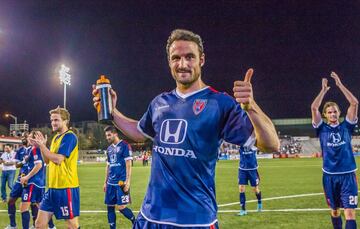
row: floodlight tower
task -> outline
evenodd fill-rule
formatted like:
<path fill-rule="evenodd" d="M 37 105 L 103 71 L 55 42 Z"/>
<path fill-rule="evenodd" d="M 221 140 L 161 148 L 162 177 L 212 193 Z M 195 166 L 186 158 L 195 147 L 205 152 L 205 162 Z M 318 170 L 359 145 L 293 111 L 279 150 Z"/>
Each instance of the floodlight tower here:
<path fill-rule="evenodd" d="M 71 81 L 71 75 L 69 74 L 70 68 L 62 64 L 60 70 L 59 69 L 59 74 L 60 84 L 63 84 L 64 86 L 64 107 L 66 110 L 66 86 L 71 84 L 70 79 Z"/>

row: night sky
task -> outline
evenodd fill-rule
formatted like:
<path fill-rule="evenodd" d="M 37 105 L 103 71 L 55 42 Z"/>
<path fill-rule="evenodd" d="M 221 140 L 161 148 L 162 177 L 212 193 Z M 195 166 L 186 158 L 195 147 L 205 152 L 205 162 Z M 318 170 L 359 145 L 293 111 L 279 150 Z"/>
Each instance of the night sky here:
<path fill-rule="evenodd" d="M 72 115 L 72 121 L 96 120 L 96 113 L 92 106 L 91 86 L 101 74 L 107 75 L 119 96 L 118 107 L 124 114 L 137 119 L 141 117 L 150 101 L 161 92 L 172 90 L 175 86 L 168 67 L 165 48 L 167 38 L 173 29 L 184 28 L 198 33 L 204 40 L 206 60 L 202 75 L 203 81 L 218 90 L 232 94 L 233 80 L 242 79 L 248 67 L 254 67 L 253 86 L 255 100 L 271 118 L 301 118 L 310 117 L 310 104 L 321 88 L 321 77 L 328 77 L 331 88 L 326 98 L 342 103 L 341 108 L 345 109 L 348 104 L 329 76 L 331 70 L 337 71 L 344 83 L 359 99 L 360 73 L 360 1 L 292 1 L 208 1 L 115 1 L 59 1 L 0 1 L 0 124 L 8 125 L 12 120 L 3 118 L 4 112 L 10 112 L 18 117 L 19 121 L 26 120 L 32 125 L 49 122 L 48 110 L 63 104 L 63 89 L 56 75 L 56 69 L 62 62 L 71 68 L 72 84 L 68 89 L 68 108 Z"/>

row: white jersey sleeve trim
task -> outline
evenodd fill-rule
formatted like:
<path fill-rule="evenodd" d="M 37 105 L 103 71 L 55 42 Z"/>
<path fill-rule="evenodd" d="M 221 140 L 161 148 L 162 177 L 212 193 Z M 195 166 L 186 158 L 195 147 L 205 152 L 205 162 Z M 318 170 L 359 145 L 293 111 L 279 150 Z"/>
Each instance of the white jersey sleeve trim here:
<path fill-rule="evenodd" d="M 140 133 L 141 131 L 141 134 L 147 138 L 151 139 L 152 141 L 153 139 L 153 138 L 145 133 L 141 128 L 140 126 L 140 122 L 137 123 L 137 128 Z"/>
<path fill-rule="evenodd" d="M 173 226 L 186 228 L 191 227 L 209 227 L 215 224 L 218 220 L 216 219 L 212 222 L 208 224 L 180 224 L 169 222 L 167 222 L 155 220 L 150 219 L 147 217 L 140 211 L 139 213 L 148 221 L 154 223 L 167 225 L 171 225 Z"/>
<path fill-rule="evenodd" d="M 41 160 L 38 160 L 34 161 L 34 164 L 42 163 L 42 161 Z"/>
<path fill-rule="evenodd" d="M 252 149 L 255 145 L 256 141 L 255 132 L 253 131 L 251 135 L 244 144 L 243 147 L 248 147 L 246 148 Z"/>
<path fill-rule="evenodd" d="M 327 171 L 323 168 L 322 167 L 323 172 L 327 174 L 333 175 L 344 174 L 351 173 L 357 171 L 357 168 L 353 170 L 342 172 L 329 172 Z"/>
<path fill-rule="evenodd" d="M 127 157 L 123 159 L 126 160 L 124 161 L 131 160 L 134 158 L 130 156 L 131 157 Z"/>
<path fill-rule="evenodd" d="M 357 124 L 358 120 L 357 116 L 356 119 L 354 121 L 350 121 L 346 115 L 346 118 L 345 118 L 347 122 L 353 125 Z"/>
<path fill-rule="evenodd" d="M 322 118 L 319 123 L 312 122 L 312 126 L 317 129 L 323 122 Z"/>

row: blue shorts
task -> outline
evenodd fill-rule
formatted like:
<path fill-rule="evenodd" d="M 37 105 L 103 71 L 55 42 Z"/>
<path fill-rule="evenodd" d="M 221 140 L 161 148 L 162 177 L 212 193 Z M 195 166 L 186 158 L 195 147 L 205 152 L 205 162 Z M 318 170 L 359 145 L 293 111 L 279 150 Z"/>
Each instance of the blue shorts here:
<path fill-rule="evenodd" d="M 79 188 L 73 188 L 57 189 L 49 188 L 45 194 L 43 199 L 40 205 L 40 210 L 48 212 L 54 213 L 56 219 L 71 219 L 80 215 L 80 201 Z"/>
<path fill-rule="evenodd" d="M 141 213 L 139 213 L 135 222 L 133 226 L 133 229 L 145 229 L 143 228 L 150 229 L 184 229 L 185 227 L 180 227 L 171 225 L 154 223 L 149 221 L 145 219 Z M 212 225 L 207 227 L 187 227 L 185 228 L 188 229 L 219 229 L 218 222 L 217 222 Z"/>
<path fill-rule="evenodd" d="M 258 173 L 257 169 L 251 170 L 245 170 L 239 169 L 238 174 L 238 184 L 241 185 L 248 185 L 249 181 L 252 187 L 255 187 L 259 185 L 260 181 L 260 177 Z"/>
<path fill-rule="evenodd" d="M 23 188 L 22 184 L 17 182 L 18 181 L 16 181 L 10 193 L 10 197 L 15 199 L 16 198 L 20 198 L 22 196 Z"/>
<path fill-rule="evenodd" d="M 334 175 L 323 173 L 323 186 L 326 199 L 329 207 L 333 209 L 344 208 L 348 208 L 353 209 L 357 208 L 358 200 L 358 194 L 357 179 L 354 171 L 351 173 Z"/>
<path fill-rule="evenodd" d="M 23 188 L 22 197 L 22 202 L 40 203 L 43 197 L 45 190 L 45 188 L 40 188 L 34 185 L 34 184 L 30 184 Z"/>
<path fill-rule="evenodd" d="M 125 205 L 131 203 L 130 192 L 127 194 L 125 194 L 119 185 L 111 185 L 107 184 L 106 189 L 105 197 L 105 201 L 104 201 L 106 205 Z"/>

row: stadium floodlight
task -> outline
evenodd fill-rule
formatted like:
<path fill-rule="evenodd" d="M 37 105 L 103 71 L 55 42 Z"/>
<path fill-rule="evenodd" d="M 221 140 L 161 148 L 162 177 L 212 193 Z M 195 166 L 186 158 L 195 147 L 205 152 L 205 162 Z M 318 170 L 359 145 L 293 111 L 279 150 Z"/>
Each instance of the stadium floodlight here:
<path fill-rule="evenodd" d="M 9 113 L 5 113 L 5 117 L 8 118 L 9 117 L 13 119 L 14 119 L 14 122 L 15 126 L 14 124 L 15 135 L 17 135 L 18 127 L 17 121 L 17 117 Z M 11 126 L 10 124 L 10 128 L 11 130 Z"/>
<path fill-rule="evenodd" d="M 71 85 L 71 75 L 69 74 L 70 68 L 62 64 L 60 70 L 59 69 L 59 74 L 60 84 L 63 84 L 64 86 L 64 107 L 66 110 L 66 87 L 67 85 Z"/>

